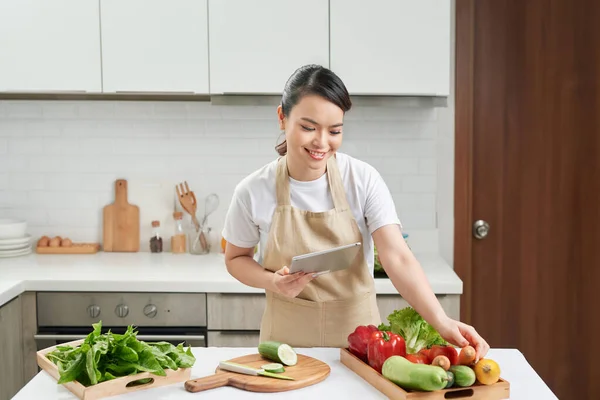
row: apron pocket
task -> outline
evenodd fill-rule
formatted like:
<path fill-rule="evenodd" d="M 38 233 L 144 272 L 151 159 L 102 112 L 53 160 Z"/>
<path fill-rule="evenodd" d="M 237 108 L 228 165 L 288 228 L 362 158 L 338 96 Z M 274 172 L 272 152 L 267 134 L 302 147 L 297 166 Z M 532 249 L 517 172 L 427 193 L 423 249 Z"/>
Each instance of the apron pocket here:
<path fill-rule="evenodd" d="M 375 293 L 365 293 L 365 294 L 348 300 L 325 302 L 323 311 L 325 333 L 323 346 L 330 347 L 348 348 L 348 336 L 360 325 L 367 325 L 371 324 L 378 326 L 381 320 L 377 306 Z"/>
<path fill-rule="evenodd" d="M 286 343 L 293 347 L 314 347 L 321 346 L 322 328 L 322 310 L 318 303 L 302 299 L 292 298 L 288 298 L 277 295 L 273 295 L 270 302 L 267 302 L 267 316 L 270 320 L 270 335 L 266 335 L 270 340 L 274 340 Z"/>

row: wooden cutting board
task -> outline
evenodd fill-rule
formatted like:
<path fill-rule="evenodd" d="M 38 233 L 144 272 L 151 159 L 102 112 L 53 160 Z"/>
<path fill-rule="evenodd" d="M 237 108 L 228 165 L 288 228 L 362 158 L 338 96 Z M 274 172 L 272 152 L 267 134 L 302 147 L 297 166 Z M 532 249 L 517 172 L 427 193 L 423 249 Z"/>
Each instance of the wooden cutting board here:
<path fill-rule="evenodd" d="M 140 221 L 139 206 L 128 204 L 127 180 L 120 179 L 115 182 L 115 199 L 114 203 L 104 207 L 103 212 L 103 250 L 106 252 L 138 252 L 140 245 Z"/>
<path fill-rule="evenodd" d="M 282 374 L 293 378 L 296 380 L 285 380 L 260 376 L 254 376 L 222 370 L 217 367 L 215 374 L 209 376 L 187 381 L 185 384 L 185 389 L 190 392 L 198 392 L 220 387 L 225 386 L 230 386 L 249 391 L 270 393 L 271 392 L 280 392 L 298 389 L 319 383 L 327 378 L 330 373 L 330 367 L 325 363 L 314 358 L 298 354 L 298 360 L 296 366 L 287 366 Z M 253 354 L 229 360 L 228 361 L 245 365 L 250 367 L 259 368 L 263 365 L 272 362 L 263 358 L 260 354 Z"/>

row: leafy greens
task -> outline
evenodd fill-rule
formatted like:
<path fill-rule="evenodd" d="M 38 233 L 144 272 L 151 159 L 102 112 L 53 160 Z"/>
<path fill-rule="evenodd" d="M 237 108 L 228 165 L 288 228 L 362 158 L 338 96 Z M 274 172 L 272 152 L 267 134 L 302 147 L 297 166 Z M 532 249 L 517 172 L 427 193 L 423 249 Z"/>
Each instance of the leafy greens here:
<path fill-rule="evenodd" d="M 57 365 L 60 376 L 58 385 L 76 380 L 84 386 L 90 386 L 119 377 L 136 374 L 142 372 L 149 372 L 159 376 L 166 376 L 165 369 L 177 370 L 179 368 L 188 368 L 193 366 L 196 360 L 190 349 L 184 350 L 182 342 L 176 346 L 167 342 L 146 343 L 137 339 L 137 333 L 130 324 L 124 334 L 116 334 L 109 332 L 102 334 L 102 321 L 92 325 L 94 329 L 78 347 L 59 345 L 53 352 L 46 354 L 47 358 Z"/>
<path fill-rule="evenodd" d="M 400 335 L 405 339 L 407 353 L 412 354 L 416 353 L 424 348 L 429 348 L 434 345 L 443 345 L 447 343 L 435 329 L 428 323 L 411 307 L 407 307 L 393 312 L 387 317 L 390 325 L 381 324 L 378 330 L 386 330 Z"/>

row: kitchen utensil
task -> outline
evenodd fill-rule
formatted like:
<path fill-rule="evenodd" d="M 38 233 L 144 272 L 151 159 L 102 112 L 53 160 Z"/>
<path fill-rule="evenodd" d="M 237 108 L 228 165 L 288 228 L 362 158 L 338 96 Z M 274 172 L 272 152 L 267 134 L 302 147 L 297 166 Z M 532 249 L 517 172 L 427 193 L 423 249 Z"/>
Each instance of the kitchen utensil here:
<path fill-rule="evenodd" d="M 127 193 L 127 181 L 123 179 L 118 179 L 115 183 L 115 199 L 114 203 L 104 207 L 103 212 L 103 250 L 106 252 L 135 252 L 139 251 L 140 243 L 140 221 L 139 206 L 128 204 Z"/>
<path fill-rule="evenodd" d="M 254 368 L 231 362 L 223 361 L 219 363 L 219 368 L 224 370 L 255 376 L 262 376 L 274 378 L 279 379 L 290 380 L 294 380 L 294 378 L 284 375 L 278 373 L 274 373 L 268 372 L 261 368 Z"/>
<path fill-rule="evenodd" d="M 298 361 L 296 365 L 292 366 L 286 366 L 284 374 L 295 379 L 293 380 L 274 379 L 269 377 L 248 375 L 224 370 L 217 366 L 215 374 L 185 382 L 185 389 L 190 392 L 198 392 L 224 386 L 230 386 L 249 391 L 256 392 L 280 392 L 298 389 L 318 383 L 326 379 L 330 373 L 330 367 L 325 363 L 314 358 L 298 354 Z M 226 361 L 232 363 L 241 364 L 248 367 L 258 369 L 263 365 L 272 361 L 264 359 L 260 354 L 251 354 Z"/>
<path fill-rule="evenodd" d="M 0 239 L 14 239 L 23 238 L 26 234 L 27 226 L 27 222 L 23 220 L 16 219 L 10 218 L 12 219 L 0 219 Z"/>
<path fill-rule="evenodd" d="M 176 185 L 176 189 L 180 203 L 183 209 L 190 215 L 195 226 L 198 232 L 200 228 L 200 224 L 197 219 L 196 215 L 197 207 L 197 201 L 194 192 L 190 190 L 187 181 L 183 181 L 185 182 L 178 185 Z"/>
<path fill-rule="evenodd" d="M 208 216 L 214 212 L 218 208 L 219 204 L 219 198 L 217 194 L 213 193 L 212 193 L 205 198 L 205 203 L 204 216 L 201 224 L 202 228 L 206 224 Z"/>
<path fill-rule="evenodd" d="M 343 347 L 340 351 L 340 362 L 361 377 L 372 386 L 391 399 L 408 400 L 443 400 L 448 398 L 457 399 L 482 400 L 498 400 L 510 398 L 510 385 L 508 381 L 501 379 L 496 383 L 492 385 L 484 385 L 477 383 L 469 387 L 454 387 L 430 392 L 412 391 L 407 391 L 387 379 L 374 369 Z"/>
<path fill-rule="evenodd" d="M 62 385 L 72 393 L 79 399 L 86 400 L 95 400 L 127 393 L 170 385 L 188 380 L 191 373 L 191 368 L 180 368 L 176 371 L 168 369 L 165 370 L 166 376 L 160 376 L 147 372 L 121 377 L 86 387 L 78 381 L 69 382 Z M 37 364 L 53 378 L 57 381 L 60 377 L 57 365 L 48 359 L 46 355 L 55 350 L 57 346 L 53 346 L 36 352 Z M 85 340 L 82 339 L 61 344 L 62 345 L 75 347 L 81 344 Z M 146 383 L 138 383 L 136 382 L 150 377 L 150 381 Z M 146 395 L 147 398 L 153 398 L 153 396 Z"/>

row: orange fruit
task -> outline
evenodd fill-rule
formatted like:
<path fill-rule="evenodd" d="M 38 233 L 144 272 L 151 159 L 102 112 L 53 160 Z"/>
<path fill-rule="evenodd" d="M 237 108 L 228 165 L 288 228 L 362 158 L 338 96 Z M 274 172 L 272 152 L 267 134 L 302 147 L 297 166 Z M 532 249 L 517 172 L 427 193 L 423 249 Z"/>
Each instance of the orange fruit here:
<path fill-rule="evenodd" d="M 484 358 L 478 361 L 473 368 L 475 372 L 477 380 L 482 384 L 487 385 L 491 385 L 495 383 L 499 380 L 501 371 L 499 365 L 493 360 Z"/>
<path fill-rule="evenodd" d="M 222 236 L 221 243 L 221 249 L 224 254 L 225 251 L 227 242 Z"/>

